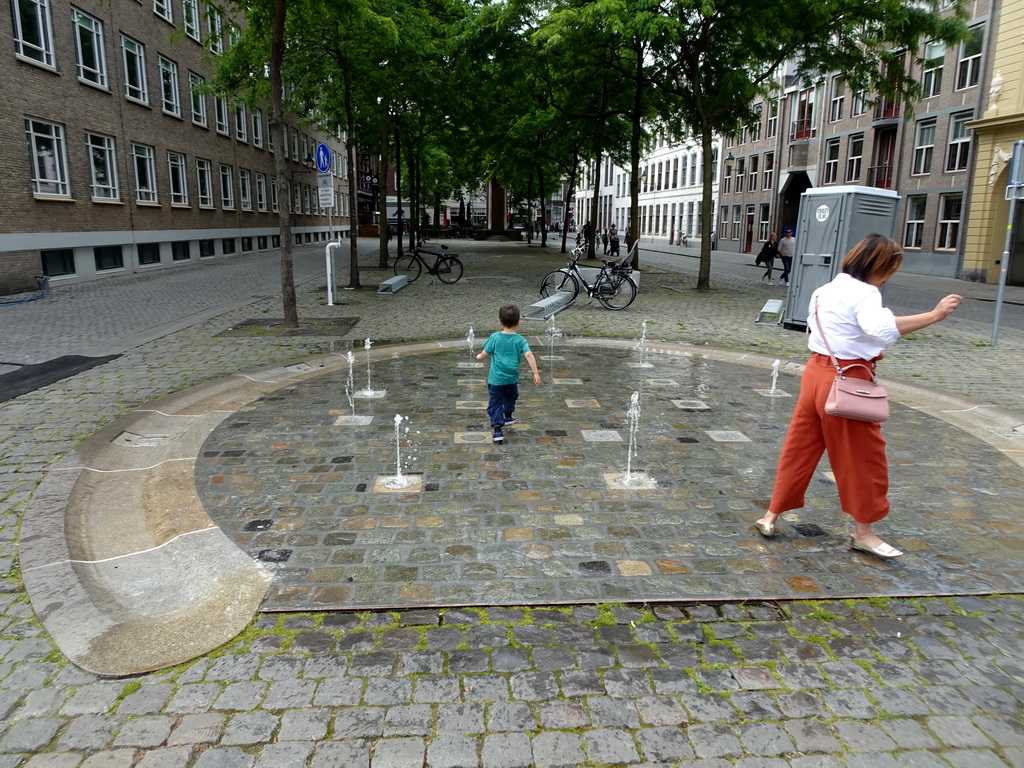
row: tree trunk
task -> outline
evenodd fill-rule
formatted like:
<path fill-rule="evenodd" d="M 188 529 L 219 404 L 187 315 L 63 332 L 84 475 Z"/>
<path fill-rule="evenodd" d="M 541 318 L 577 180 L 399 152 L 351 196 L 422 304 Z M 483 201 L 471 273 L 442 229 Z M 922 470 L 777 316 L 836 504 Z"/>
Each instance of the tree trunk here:
<path fill-rule="evenodd" d="M 697 290 L 710 290 L 711 254 L 711 241 L 712 225 L 714 213 L 711 191 L 713 167 L 713 132 L 710 126 L 705 125 L 701 133 L 701 141 L 703 158 L 702 177 L 703 188 L 701 218 L 701 240 Z"/>
<path fill-rule="evenodd" d="M 543 168 L 539 165 L 537 168 L 539 187 L 540 207 L 541 212 L 540 217 L 541 222 L 540 226 L 541 230 L 540 234 L 542 246 L 546 246 L 547 234 L 546 202 L 544 177 Z"/>
<path fill-rule="evenodd" d="M 630 225 L 627 232 L 626 245 L 628 254 L 634 240 L 639 240 L 640 233 L 639 222 L 639 169 L 642 133 L 641 117 L 642 113 L 642 89 L 638 86 L 634 91 L 634 100 L 631 126 L 630 149 L 631 172 L 630 195 Z M 641 52 L 636 51 L 637 64 L 636 82 L 640 83 L 642 79 L 643 60 Z M 639 247 L 633 253 L 631 264 L 633 269 L 639 269 Z"/>
<path fill-rule="evenodd" d="M 378 179 L 378 215 L 380 223 L 379 232 L 379 255 L 378 268 L 383 269 L 388 269 L 389 249 L 389 244 L 391 237 L 390 225 L 387 216 L 386 191 L 387 187 L 386 180 L 389 174 L 389 151 L 387 137 L 386 122 L 382 134 L 382 150 L 380 167 Z"/>
<path fill-rule="evenodd" d="M 532 201 L 533 189 L 532 191 L 533 173 L 528 174 L 528 185 L 526 199 L 527 216 L 529 217 L 525 223 L 527 244 L 531 244 L 533 239 Z"/>
<path fill-rule="evenodd" d="M 343 71 L 345 92 L 344 97 L 348 139 L 347 151 L 350 159 L 350 183 L 349 187 L 351 220 L 350 233 L 350 273 L 348 289 L 353 290 L 361 289 L 358 259 L 358 236 L 359 222 L 357 189 L 359 176 L 358 171 L 358 162 L 356 142 L 354 110 L 352 103 L 351 71 L 346 67 Z"/>
<path fill-rule="evenodd" d="M 299 327 L 293 265 L 293 248 L 290 210 L 291 198 L 291 186 L 288 174 L 283 141 L 287 138 L 287 130 L 283 118 L 284 113 L 282 83 L 282 70 L 285 48 L 285 27 L 287 12 L 287 0 L 275 0 L 270 68 L 271 92 L 271 120 L 281 140 L 281 145 L 275 153 L 275 171 L 277 178 L 279 209 L 279 225 L 281 244 L 280 266 L 284 328 L 295 329 Z"/>
<path fill-rule="evenodd" d="M 569 182 L 567 187 L 563 209 L 563 223 L 561 243 L 561 253 L 567 253 L 567 242 L 570 226 L 570 224 L 575 222 L 575 213 L 571 218 L 568 215 L 568 206 L 573 200 L 576 190 L 575 188 L 579 163 L 578 152 L 574 149 L 571 166 Z"/>
<path fill-rule="evenodd" d="M 403 202 L 402 185 L 402 163 L 400 133 L 400 127 L 398 117 L 396 116 L 394 127 L 395 163 L 396 192 L 398 203 L 396 229 L 397 227 L 397 249 L 396 256 L 403 256 L 403 211 L 402 206 Z"/>
<path fill-rule="evenodd" d="M 603 153 L 603 149 L 597 149 L 594 165 L 595 171 L 593 179 L 593 193 L 590 210 L 587 244 L 587 248 L 588 258 L 592 259 L 596 258 L 596 253 L 595 244 L 597 240 L 597 228 L 598 208 L 601 184 L 600 175 L 600 170 Z"/>

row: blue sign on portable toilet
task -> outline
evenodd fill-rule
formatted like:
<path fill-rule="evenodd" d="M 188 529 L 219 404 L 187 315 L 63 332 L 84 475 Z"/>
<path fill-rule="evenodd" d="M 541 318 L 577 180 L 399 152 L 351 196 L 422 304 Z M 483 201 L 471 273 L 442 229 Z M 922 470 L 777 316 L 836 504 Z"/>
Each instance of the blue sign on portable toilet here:
<path fill-rule="evenodd" d="M 315 159 L 317 168 L 320 173 L 326 173 L 330 171 L 331 163 L 331 151 L 329 146 L 325 143 L 321 142 L 317 146 Z"/>

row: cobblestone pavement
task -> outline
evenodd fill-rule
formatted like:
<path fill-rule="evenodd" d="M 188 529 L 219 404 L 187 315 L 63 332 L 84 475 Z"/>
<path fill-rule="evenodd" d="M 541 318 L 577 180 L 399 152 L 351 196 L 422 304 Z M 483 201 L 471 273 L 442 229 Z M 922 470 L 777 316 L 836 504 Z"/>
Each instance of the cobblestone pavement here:
<path fill-rule="evenodd" d="M 157 397 L 235 371 L 339 349 L 362 340 L 462 339 L 472 324 L 480 338 L 493 328 L 498 304 L 531 301 L 540 276 L 565 258 L 524 245 L 458 244 L 465 251 L 466 279 L 452 287 L 421 280 L 390 298 L 367 291 L 344 292 L 338 307 L 326 307 L 322 278 L 308 280 L 300 290 L 300 312 L 309 317 L 360 317 L 346 337 L 221 337 L 216 334 L 245 319 L 280 315 L 271 262 L 257 292 L 220 303 L 227 289 L 201 268 L 55 288 L 52 299 L 79 302 L 73 314 L 85 339 L 58 323 L 48 330 L 49 299 L 4 309 L 0 359 L 13 361 L 100 349 L 125 352 L 117 360 L 10 401 L 0 411 L 0 668 L 0 768 L 25 765 L 36 768 L 368 766 L 607 766 L 871 766 L 1024 766 L 1024 725 L 1021 717 L 1024 604 L 1018 596 L 953 596 L 648 605 L 490 607 L 371 612 L 262 614 L 242 636 L 193 663 L 128 680 L 100 679 L 69 664 L 43 633 L 22 590 L 16 560 L 18 519 L 39 480 L 68 447 L 125 411 Z M 710 293 L 692 293 L 692 277 L 662 269 L 643 272 L 637 305 L 619 314 L 581 303 L 557 317 L 567 335 L 635 338 L 648 318 L 648 337 L 768 354 L 799 362 L 805 351 L 802 335 L 751 323 L 766 294 L 752 279 L 723 278 Z M 971 396 L 981 403 L 1023 412 L 1024 333 L 1005 331 L 996 349 L 987 345 L 990 327 L 957 318 L 897 344 L 882 366 L 883 375 Z M 908 470 L 899 493 L 936 500 L 928 514 L 941 512 L 942 491 L 962 514 L 942 518 L 940 536 L 980 542 L 994 505 L 956 489 L 985 489 L 1000 469 L 998 456 L 972 469 L 961 456 L 963 437 L 901 408 L 887 429 L 895 455 L 912 465 L 926 459 L 929 488 Z M 151 292 L 154 313 L 124 327 L 104 325 L 126 310 L 136 284 Z M 173 316 L 200 301 L 200 323 Z M 387 273 L 366 269 L 363 282 L 373 285 Z M 767 474 L 751 496 L 763 499 L 771 480 Z M 103 296 L 90 304 L 77 298 L 94 289 Z M 951 570 L 976 571 L 969 559 Z M 1018 519 L 1001 525 L 1017 536 Z M 920 539 L 934 540 L 921 519 Z M 850 556 L 848 568 L 869 568 Z"/>

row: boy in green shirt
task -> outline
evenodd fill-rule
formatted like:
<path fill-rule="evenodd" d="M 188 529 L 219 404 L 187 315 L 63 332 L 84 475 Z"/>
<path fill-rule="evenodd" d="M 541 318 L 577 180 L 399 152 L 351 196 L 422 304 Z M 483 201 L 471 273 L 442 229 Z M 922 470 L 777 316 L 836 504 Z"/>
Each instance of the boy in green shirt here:
<path fill-rule="evenodd" d="M 515 305 L 505 305 L 500 308 L 498 317 L 503 330 L 491 334 L 476 359 L 492 358 L 488 378 L 489 401 L 488 414 L 493 431 L 493 443 L 503 443 L 503 427 L 518 422 L 513 416 L 518 395 L 520 356 L 524 356 L 532 371 L 535 387 L 542 383 L 535 359 L 526 339 L 515 331 L 520 322 L 520 309 Z"/>

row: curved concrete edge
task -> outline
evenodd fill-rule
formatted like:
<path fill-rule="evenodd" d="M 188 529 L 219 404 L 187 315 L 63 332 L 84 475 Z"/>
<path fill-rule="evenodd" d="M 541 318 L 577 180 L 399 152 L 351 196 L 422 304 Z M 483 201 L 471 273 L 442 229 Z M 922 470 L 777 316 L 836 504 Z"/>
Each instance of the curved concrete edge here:
<path fill-rule="evenodd" d="M 330 353 L 295 362 L 238 373 L 163 397 L 123 416 L 85 441 L 50 471 L 33 496 L 21 527 L 20 548 L 23 578 L 34 610 L 62 652 L 80 667 L 105 677 L 141 674 L 195 658 L 223 644 L 245 629 L 262 602 L 273 579 L 269 571 L 243 553 L 206 515 L 194 483 L 194 467 L 204 441 L 227 415 L 246 408 L 255 400 L 278 389 L 349 366 L 346 354 Z M 969 433 L 1024 467 L 1024 416 L 946 392 L 902 382 L 885 382 L 894 401 L 927 413 Z M 679 355 L 771 370 L 775 357 L 652 340 L 646 347 L 651 354 Z M 357 355 L 360 363 L 467 347 L 466 342 L 445 340 L 381 346 Z M 636 340 L 581 337 L 560 339 L 558 345 L 635 349 Z M 779 370 L 799 376 L 805 365 L 786 360 Z M 540 344 L 544 336 L 531 334 Z"/>

